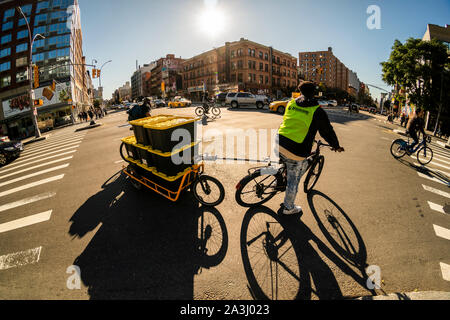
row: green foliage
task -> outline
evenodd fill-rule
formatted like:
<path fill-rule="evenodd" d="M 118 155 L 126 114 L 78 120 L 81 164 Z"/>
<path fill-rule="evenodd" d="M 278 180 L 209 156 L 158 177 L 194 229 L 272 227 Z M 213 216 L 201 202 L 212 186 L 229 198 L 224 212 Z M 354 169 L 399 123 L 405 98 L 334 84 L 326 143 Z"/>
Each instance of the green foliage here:
<path fill-rule="evenodd" d="M 409 38 L 403 45 L 399 40 L 395 40 L 389 60 L 381 63 L 383 75 L 383 81 L 389 85 L 401 87 L 405 89 L 411 102 L 415 105 L 420 106 L 429 111 L 436 111 L 440 102 L 441 84 L 441 77 L 444 76 L 444 84 L 447 84 L 447 88 L 443 88 L 443 93 L 448 91 L 448 82 L 449 72 L 445 71 L 449 64 L 447 48 L 442 42 L 437 40 L 427 41 L 423 41 L 420 39 Z M 398 96 L 396 97 L 399 101 L 405 100 Z"/>
<path fill-rule="evenodd" d="M 100 106 L 100 101 L 98 100 L 94 100 L 93 104 L 94 106 L 94 108 L 99 108 Z"/>

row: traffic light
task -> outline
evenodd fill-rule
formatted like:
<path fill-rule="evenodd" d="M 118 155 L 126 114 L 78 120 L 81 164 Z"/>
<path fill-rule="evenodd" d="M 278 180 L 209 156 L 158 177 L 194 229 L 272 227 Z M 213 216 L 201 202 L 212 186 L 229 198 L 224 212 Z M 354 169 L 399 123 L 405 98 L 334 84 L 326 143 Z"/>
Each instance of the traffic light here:
<path fill-rule="evenodd" d="M 56 83 L 53 79 L 51 86 L 50 84 L 50 89 L 53 91 L 57 90 L 56 89 Z"/>
<path fill-rule="evenodd" d="M 43 106 L 43 100 L 41 99 L 36 99 L 38 100 L 34 100 L 34 106 L 37 107 Z"/>
<path fill-rule="evenodd" d="M 99 70 L 97 70 L 97 78 L 100 78 L 101 71 Z"/>
<path fill-rule="evenodd" d="M 39 86 L 39 70 L 38 66 L 34 65 L 33 67 L 34 79 L 34 88 L 38 88 Z"/>
<path fill-rule="evenodd" d="M 97 76 L 97 71 L 98 70 L 94 69 L 92 71 L 92 78 L 96 78 Z"/>
<path fill-rule="evenodd" d="M 318 70 L 318 74 L 321 75 L 323 74 L 324 70 L 325 69 L 321 68 Z"/>

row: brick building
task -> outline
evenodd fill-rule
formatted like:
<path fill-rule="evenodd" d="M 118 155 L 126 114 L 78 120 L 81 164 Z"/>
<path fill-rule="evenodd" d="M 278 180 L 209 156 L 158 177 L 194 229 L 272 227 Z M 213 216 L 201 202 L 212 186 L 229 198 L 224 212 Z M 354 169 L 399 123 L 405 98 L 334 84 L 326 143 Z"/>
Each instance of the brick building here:
<path fill-rule="evenodd" d="M 327 51 L 303 52 L 299 52 L 299 66 L 303 79 L 321 83 L 330 88 L 337 88 L 349 92 L 349 69 L 333 54 L 331 46 Z M 321 75 L 319 71 L 321 69 L 324 71 Z"/>
<path fill-rule="evenodd" d="M 234 91 L 247 91 L 255 93 L 263 93 L 273 95 L 281 95 L 283 91 L 287 91 L 297 86 L 297 59 L 291 55 L 274 49 L 242 38 L 238 41 L 228 42 L 223 46 L 203 53 L 184 61 L 182 74 L 184 93 L 195 99 L 200 97 L 204 89 L 211 93 Z"/>
<path fill-rule="evenodd" d="M 181 77 L 182 67 L 184 59 L 180 58 L 176 58 L 174 54 L 167 54 L 165 58 L 161 58 L 150 65 L 152 65 L 150 79 L 150 96 L 156 96 L 161 97 L 165 94 L 168 97 L 172 97 L 176 95 L 178 91 L 180 91 L 182 87 Z M 162 81 L 165 85 L 165 92 L 163 93 L 161 90 Z M 148 84 L 145 85 L 148 87 Z"/>

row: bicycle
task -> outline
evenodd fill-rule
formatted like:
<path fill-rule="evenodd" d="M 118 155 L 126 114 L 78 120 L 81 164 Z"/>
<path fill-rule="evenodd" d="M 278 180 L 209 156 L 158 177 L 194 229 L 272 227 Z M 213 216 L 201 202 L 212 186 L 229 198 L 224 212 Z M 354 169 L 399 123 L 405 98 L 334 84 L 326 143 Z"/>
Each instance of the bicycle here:
<path fill-rule="evenodd" d="M 200 117 L 205 116 L 203 115 L 209 116 L 209 114 L 212 114 L 214 118 L 216 118 L 220 116 L 221 112 L 220 108 L 213 104 L 212 106 L 209 102 L 204 102 L 201 107 L 197 107 L 195 111 L 195 114 Z"/>
<path fill-rule="evenodd" d="M 424 138 L 422 142 L 417 145 L 413 150 L 410 150 L 410 138 L 408 135 L 408 142 L 402 139 L 398 139 L 393 142 L 391 146 L 391 153 L 394 158 L 398 160 L 402 158 L 407 154 L 411 156 L 417 152 L 417 159 L 421 165 L 425 165 L 429 164 L 432 160 L 434 155 L 432 149 L 427 146 L 427 142 L 431 142 L 431 137 Z"/>
<path fill-rule="evenodd" d="M 269 201 L 277 194 L 281 192 L 285 192 L 287 188 L 287 171 L 286 164 L 282 161 L 278 161 L 281 166 L 278 170 L 273 167 L 270 161 L 267 167 L 258 167 L 249 169 L 248 175 L 239 182 L 236 187 L 236 192 L 235 196 L 237 203 L 243 207 L 254 207 L 259 206 Z M 304 193 L 310 193 L 317 183 L 323 170 L 325 162 L 325 157 L 319 152 L 322 147 L 332 147 L 319 141 L 316 141 L 317 146 L 315 151 L 307 158 L 308 164 L 307 169 L 308 173 L 304 182 Z"/>

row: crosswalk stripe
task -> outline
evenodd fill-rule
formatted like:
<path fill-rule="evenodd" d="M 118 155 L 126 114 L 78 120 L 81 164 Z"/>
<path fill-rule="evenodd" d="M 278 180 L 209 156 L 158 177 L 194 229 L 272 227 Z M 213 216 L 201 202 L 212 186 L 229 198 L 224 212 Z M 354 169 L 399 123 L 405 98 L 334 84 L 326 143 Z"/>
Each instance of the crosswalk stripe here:
<path fill-rule="evenodd" d="M 45 212 L 34 215 L 19 219 L 9 222 L 1 224 L 0 225 L 0 233 L 3 233 L 22 228 L 30 226 L 36 224 L 48 221 L 50 220 L 52 212 L 52 210 L 50 210 Z"/>
<path fill-rule="evenodd" d="M 23 158 L 19 158 L 19 160 L 15 161 L 14 164 L 22 163 L 25 161 L 33 160 L 36 159 L 50 155 L 55 154 L 59 152 L 66 151 L 72 149 L 77 148 L 81 145 L 77 144 L 66 148 L 56 150 L 49 152 L 42 152 L 45 154 L 38 154 L 32 155 L 34 156 L 30 158 L 29 156 Z M 69 145 L 65 145 L 67 146 L 71 145 L 70 143 Z"/>
<path fill-rule="evenodd" d="M 433 161 L 438 161 L 446 164 L 450 164 L 450 161 L 443 160 L 443 158 L 434 156 L 433 159 Z"/>
<path fill-rule="evenodd" d="M 450 184 L 448 183 L 446 183 L 436 178 L 428 176 L 419 172 L 418 173 L 419 177 L 427 179 L 444 185 L 449 186 Z"/>
<path fill-rule="evenodd" d="M 36 169 L 54 164 L 60 162 L 66 161 L 71 159 L 74 157 L 72 156 L 68 157 L 67 157 L 44 163 L 36 166 L 27 168 L 19 171 L 8 174 L 4 176 L 0 176 L 0 180 L 16 175 L 22 173 Z"/>
<path fill-rule="evenodd" d="M 78 133 L 76 134 L 67 135 L 61 136 L 49 137 L 45 140 L 35 143 L 29 146 L 30 148 L 32 147 L 44 145 L 48 143 L 52 143 L 65 140 L 81 137 L 83 137 L 87 134 L 85 133 Z"/>
<path fill-rule="evenodd" d="M 43 153 L 43 152 L 48 150 L 57 148 L 65 146 L 70 144 L 77 143 L 81 143 L 82 141 L 82 139 L 78 139 L 80 140 L 72 140 L 64 142 L 59 143 L 54 145 L 45 146 L 44 148 L 39 148 L 35 150 L 29 151 L 28 151 L 21 153 L 21 156 L 24 157 L 35 154 Z"/>
<path fill-rule="evenodd" d="M 42 194 L 24 199 L 11 203 L 0 206 L 0 212 L 3 212 L 9 210 L 26 205 L 50 198 L 55 196 L 57 194 L 54 192 L 48 192 L 43 194 Z"/>
<path fill-rule="evenodd" d="M 36 151 L 40 151 L 44 150 L 49 149 L 52 147 L 57 147 L 57 146 L 73 142 L 80 141 L 80 142 L 85 138 L 78 138 L 74 139 L 71 139 L 48 144 L 42 145 L 38 147 L 28 148 L 25 147 L 24 152 L 23 150 L 22 155 L 27 155 L 25 154 L 31 153 Z"/>
<path fill-rule="evenodd" d="M 81 136 L 73 136 L 75 137 L 61 139 L 53 140 L 48 139 L 37 143 L 34 143 L 30 145 L 26 145 L 25 147 L 25 151 L 29 151 L 37 149 L 50 145 L 56 144 L 60 142 L 71 140 L 73 139 L 84 138 L 84 135 L 79 135 Z"/>
<path fill-rule="evenodd" d="M 450 240 L 450 229 L 448 229 L 435 225 L 433 225 L 435 232 L 437 236 L 443 238 L 447 240 Z"/>
<path fill-rule="evenodd" d="M 450 193 L 445 192 L 428 186 L 424 185 L 422 185 L 423 187 L 426 191 L 434 193 L 440 196 L 447 197 L 445 198 L 450 198 Z"/>
<path fill-rule="evenodd" d="M 28 250 L 11 254 L 0 256 L 0 270 L 5 270 L 30 264 L 34 264 L 38 262 L 40 258 L 42 247 L 32 249 Z"/>
<path fill-rule="evenodd" d="M 81 132 L 77 133 L 73 131 L 71 132 L 60 134 L 54 134 L 49 136 L 49 138 L 54 139 L 66 137 L 79 134 L 83 134 L 86 135 L 86 133 Z"/>
<path fill-rule="evenodd" d="M 71 150 L 73 151 L 66 152 L 48 157 L 37 160 L 36 160 L 22 164 L 13 167 L 9 167 L 5 170 L 0 170 L 0 173 L 4 173 L 21 168 L 32 164 L 37 163 L 44 161 L 45 161 L 70 154 L 74 153 L 77 151 L 75 150 Z"/>
<path fill-rule="evenodd" d="M 0 182 L 0 187 L 1 187 L 18 182 L 24 180 L 40 175 L 55 171 L 63 169 L 68 167 L 71 164 L 65 164 L 63 165 L 51 168 L 44 170 L 31 174 L 24 176 L 11 180 L 1 183 Z"/>
<path fill-rule="evenodd" d="M 446 264 L 441 262 L 440 264 L 442 275 L 444 280 L 449 281 L 450 281 L 450 265 Z"/>
<path fill-rule="evenodd" d="M 429 206 L 433 211 L 437 211 L 437 212 L 445 214 L 445 212 L 443 208 L 443 206 L 433 203 L 429 201 L 428 202 Z"/>
<path fill-rule="evenodd" d="M 431 161 L 427 166 L 432 165 L 445 168 L 445 169 L 449 169 L 450 171 L 450 167 L 445 166 L 434 162 L 435 161 Z M 414 163 L 414 165 L 418 166 L 422 166 L 420 164 L 416 163 Z M 447 174 L 449 174 L 450 176 L 450 173 L 446 173 Z M 445 171 L 443 172 L 445 173 Z"/>
<path fill-rule="evenodd" d="M 12 189 L 2 192 L 0 192 L 0 198 L 14 193 L 18 192 L 35 187 L 41 185 L 59 180 L 63 179 L 65 174 L 61 174 L 63 175 L 60 175 L 45 179 L 35 182 L 25 185 Z"/>
<path fill-rule="evenodd" d="M 435 148 L 431 148 L 435 154 L 436 154 L 442 157 L 446 158 L 450 158 L 450 154 L 449 154 L 446 152 L 439 150 Z"/>

